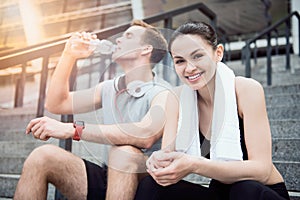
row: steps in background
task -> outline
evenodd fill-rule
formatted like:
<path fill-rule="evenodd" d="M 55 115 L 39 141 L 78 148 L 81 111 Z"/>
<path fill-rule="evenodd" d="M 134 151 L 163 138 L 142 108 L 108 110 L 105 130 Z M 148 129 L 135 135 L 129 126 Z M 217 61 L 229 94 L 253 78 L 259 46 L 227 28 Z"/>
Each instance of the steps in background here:
<path fill-rule="evenodd" d="M 278 169 L 282 174 L 286 182 L 288 188 L 291 192 L 296 191 L 296 193 L 291 193 L 293 200 L 300 199 L 300 115 L 300 73 L 297 69 L 292 73 L 277 69 L 275 64 L 274 69 L 274 86 L 265 86 L 265 74 L 261 75 L 262 71 L 258 66 L 253 67 L 253 76 L 264 79 L 260 82 L 264 85 L 267 109 L 271 128 L 272 138 L 272 144 L 273 160 Z M 47 142 L 36 141 L 31 135 L 25 135 L 25 127 L 30 120 L 35 117 L 36 107 L 27 107 L 15 109 L 0 109 L 0 198 L 12 198 L 16 185 L 18 179 L 25 159 L 32 150 L 36 147 L 46 143 L 50 143 L 58 145 L 58 141 L 53 139 Z M 73 152 L 78 155 L 98 162 L 100 159 L 94 156 L 100 154 L 95 152 L 98 146 L 93 147 L 89 144 L 80 142 L 73 142 Z M 226 63 L 233 67 L 239 73 L 242 66 L 240 62 Z M 54 199 L 54 189 L 51 185 L 48 194 L 48 199 Z M 46 115 L 60 120 L 60 116 L 52 115 L 46 112 Z M 263 65 L 264 61 L 260 61 L 258 65 Z M 205 178 L 202 182 L 207 183 Z M 281 64 L 278 68 L 282 69 Z"/>

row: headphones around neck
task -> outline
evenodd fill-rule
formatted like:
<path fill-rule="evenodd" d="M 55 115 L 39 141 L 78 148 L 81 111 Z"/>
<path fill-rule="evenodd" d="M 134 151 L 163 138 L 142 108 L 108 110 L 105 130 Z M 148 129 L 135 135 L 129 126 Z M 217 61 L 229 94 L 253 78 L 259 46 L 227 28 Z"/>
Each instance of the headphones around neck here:
<path fill-rule="evenodd" d="M 145 95 L 145 93 L 151 89 L 154 85 L 154 81 L 146 82 L 144 82 L 139 80 L 131 81 L 126 87 L 125 80 L 125 76 L 123 75 L 121 75 L 114 80 L 114 87 L 117 92 L 121 92 L 125 91 L 131 96 L 137 98 L 139 98 Z"/>

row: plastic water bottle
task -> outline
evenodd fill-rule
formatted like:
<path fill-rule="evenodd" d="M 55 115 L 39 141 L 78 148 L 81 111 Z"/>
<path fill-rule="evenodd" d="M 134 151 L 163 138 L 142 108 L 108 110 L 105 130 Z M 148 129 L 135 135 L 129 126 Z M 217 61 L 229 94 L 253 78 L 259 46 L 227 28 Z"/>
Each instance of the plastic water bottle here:
<path fill-rule="evenodd" d="M 112 54 L 115 50 L 116 46 L 110 41 L 108 40 L 104 40 L 94 39 L 96 40 L 91 40 L 89 45 L 89 49 L 94 51 L 94 54 L 102 54 L 107 55 Z"/>

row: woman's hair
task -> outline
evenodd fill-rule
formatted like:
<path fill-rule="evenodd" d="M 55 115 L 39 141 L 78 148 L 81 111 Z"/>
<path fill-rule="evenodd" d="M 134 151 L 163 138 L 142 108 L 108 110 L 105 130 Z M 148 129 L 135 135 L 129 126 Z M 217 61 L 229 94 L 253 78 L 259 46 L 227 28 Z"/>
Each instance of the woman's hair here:
<path fill-rule="evenodd" d="M 185 35 L 189 34 L 194 35 L 198 35 L 210 45 L 211 45 L 214 50 L 217 48 L 218 43 L 217 39 L 217 35 L 213 27 L 203 22 L 187 22 L 178 27 L 172 35 L 169 44 L 169 52 L 171 49 L 172 44 L 177 37 L 181 35 Z"/>
<path fill-rule="evenodd" d="M 148 24 L 141 20 L 133 20 L 131 24 L 131 26 L 140 26 L 146 28 L 145 32 L 142 37 L 141 40 L 142 43 L 152 45 L 153 49 L 152 53 L 151 54 L 150 62 L 155 64 L 159 62 L 165 55 L 167 51 L 167 43 L 164 37 L 160 31 L 154 27 Z"/>

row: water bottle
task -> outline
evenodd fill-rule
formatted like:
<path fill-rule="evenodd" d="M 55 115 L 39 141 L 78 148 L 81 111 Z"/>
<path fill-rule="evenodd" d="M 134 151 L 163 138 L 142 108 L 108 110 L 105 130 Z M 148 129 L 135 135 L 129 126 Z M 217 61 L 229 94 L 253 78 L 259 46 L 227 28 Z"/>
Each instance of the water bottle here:
<path fill-rule="evenodd" d="M 90 41 L 89 48 L 91 50 L 93 50 L 94 54 L 102 54 L 107 55 L 112 54 L 115 50 L 116 47 L 111 41 L 107 40 L 103 40 L 95 39 Z"/>

